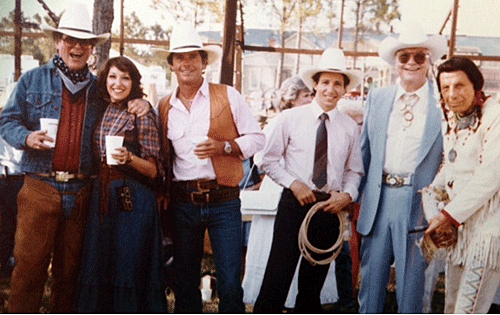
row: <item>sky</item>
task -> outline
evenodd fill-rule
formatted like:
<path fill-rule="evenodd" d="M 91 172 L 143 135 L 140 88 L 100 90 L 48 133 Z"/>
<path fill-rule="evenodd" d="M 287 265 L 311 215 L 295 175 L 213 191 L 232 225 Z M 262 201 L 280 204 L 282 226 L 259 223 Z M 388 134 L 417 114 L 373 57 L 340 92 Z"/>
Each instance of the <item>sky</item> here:
<path fill-rule="evenodd" d="M 460 0 L 460 6 L 458 18 L 457 34 L 462 35 L 496 37 L 500 37 L 500 0 Z M 441 28 L 453 4 L 454 0 L 399 0 L 400 11 L 404 20 L 411 17 L 419 22 L 428 34 L 437 34 Z M 142 22 L 154 24 L 159 22 L 165 28 L 171 27 L 170 19 L 165 17 L 165 13 L 154 11 L 151 7 L 151 0 L 124 0 L 124 7 L 125 15 L 135 11 Z M 252 0 L 247 0 L 250 4 L 246 6 L 245 23 L 245 28 L 263 28 L 269 25 L 262 25 L 262 20 L 254 17 L 259 15 L 257 6 L 251 6 Z M 22 7 L 26 17 L 38 13 L 44 15 L 46 14 L 37 0 L 21 0 Z M 57 14 L 63 11 L 67 4 L 76 0 L 45 0 L 46 4 Z M 0 17 L 6 16 L 9 12 L 14 10 L 15 0 L 1 0 Z M 116 32 L 119 28 L 120 0 L 114 0 L 115 12 L 115 18 L 112 29 Z M 93 0 L 78 0 L 87 5 L 91 16 L 93 8 Z M 451 24 L 451 19 L 443 33 L 450 34 Z M 394 24 L 395 31 L 399 30 L 396 23 Z M 353 1 L 346 0 L 346 4 Z M 346 24 L 350 23 L 346 19 Z"/>

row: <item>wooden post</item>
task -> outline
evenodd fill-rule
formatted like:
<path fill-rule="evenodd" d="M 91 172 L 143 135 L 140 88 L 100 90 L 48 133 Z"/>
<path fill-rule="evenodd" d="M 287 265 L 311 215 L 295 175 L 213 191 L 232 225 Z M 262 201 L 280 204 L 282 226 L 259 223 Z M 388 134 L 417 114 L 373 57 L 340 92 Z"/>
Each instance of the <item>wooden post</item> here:
<path fill-rule="evenodd" d="M 452 14 L 452 10 L 451 8 L 441 28 L 439 32 L 440 35 L 442 35 L 445 28 Z"/>
<path fill-rule="evenodd" d="M 123 56 L 124 54 L 124 0 L 120 0 L 120 41 L 119 50 L 120 56 Z"/>
<path fill-rule="evenodd" d="M 344 20 L 343 22 L 344 16 L 344 12 L 345 0 L 342 0 L 341 3 L 341 10 L 339 27 L 338 40 L 338 47 L 339 49 L 343 49 L 342 45 L 343 35 L 343 26 Z"/>
<path fill-rule="evenodd" d="M 14 63 L 15 67 L 14 72 L 14 80 L 16 83 L 21 75 L 21 66 L 22 44 L 22 26 L 23 20 L 22 22 L 21 4 L 21 0 L 16 0 L 15 5 L 14 29 Z"/>
<path fill-rule="evenodd" d="M 223 45 L 222 47 L 223 51 L 221 67 L 221 72 L 220 83 L 221 83 L 233 86 L 234 66 L 234 62 L 235 44 L 236 22 L 237 4 L 236 0 L 226 0 L 225 21 L 224 28 Z"/>
<path fill-rule="evenodd" d="M 242 77 L 243 73 L 242 61 L 243 53 L 241 47 L 241 45 L 237 45 L 239 46 L 235 47 L 236 51 L 236 72 L 235 89 L 241 93 L 242 91 Z M 243 27 L 244 26 L 240 25 L 237 28 L 237 32 L 236 36 L 238 44 L 243 42 Z"/>
<path fill-rule="evenodd" d="M 454 55 L 456 40 L 456 32 L 458 16 L 459 2 L 459 0 L 454 0 L 454 4 L 452 18 L 452 26 L 450 40 L 449 45 L 449 49 L 448 58 L 450 58 Z"/>

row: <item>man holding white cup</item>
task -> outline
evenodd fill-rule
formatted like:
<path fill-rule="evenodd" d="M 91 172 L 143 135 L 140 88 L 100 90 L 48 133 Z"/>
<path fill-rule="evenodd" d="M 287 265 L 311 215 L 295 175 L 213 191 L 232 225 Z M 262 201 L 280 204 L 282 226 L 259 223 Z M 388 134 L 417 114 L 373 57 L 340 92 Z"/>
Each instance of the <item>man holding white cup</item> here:
<path fill-rule="evenodd" d="M 52 148 L 54 148 L 56 140 L 59 121 L 58 119 L 48 118 L 40 118 L 40 122 L 41 130 L 46 131 L 47 131 L 47 136 L 51 138 L 52 139 L 47 140 L 47 142 L 43 141 L 43 143 Z"/>
<path fill-rule="evenodd" d="M 52 256 L 52 285 L 49 311 L 55 313 L 74 313 L 74 296 L 86 217 L 91 185 L 91 177 L 95 169 L 91 141 L 92 133 L 104 110 L 96 93 L 96 78 L 88 69 L 87 62 L 94 46 L 109 39 L 110 34 L 93 34 L 90 16 L 84 4 L 72 4 L 61 17 L 58 28 L 42 25 L 42 29 L 52 36 L 58 53 L 48 64 L 25 73 L 19 80 L 0 117 L 0 134 L 14 148 L 24 150 L 21 162 L 21 170 L 26 173 L 24 184 L 18 196 L 17 232 L 14 251 L 15 267 L 12 275 L 8 309 L 9 313 L 38 313 L 47 276 L 47 270 Z M 146 101 L 137 101 L 129 109 L 143 114 L 151 108 Z M 57 126 L 49 128 L 41 125 L 45 118 L 58 120 Z"/>
<path fill-rule="evenodd" d="M 163 138 L 164 160 L 174 162 L 166 166 L 167 174 L 173 175 L 170 192 L 173 219 L 174 262 L 177 274 L 175 313 L 202 313 L 202 301 L 200 289 L 201 263 L 205 230 L 208 229 L 216 265 L 219 299 L 219 313 L 244 313 L 243 292 L 241 287 L 242 255 L 241 215 L 238 183 L 243 179 L 242 161 L 262 149 L 265 142 L 265 137 L 244 99 L 233 87 L 219 84 L 210 84 L 202 77 L 207 65 L 214 63 L 220 57 L 221 49 L 217 46 L 204 46 L 198 34 L 191 25 L 176 25 L 173 30 L 167 60 L 177 78 L 178 86 L 171 95 L 162 99 L 159 104 L 160 127 Z"/>

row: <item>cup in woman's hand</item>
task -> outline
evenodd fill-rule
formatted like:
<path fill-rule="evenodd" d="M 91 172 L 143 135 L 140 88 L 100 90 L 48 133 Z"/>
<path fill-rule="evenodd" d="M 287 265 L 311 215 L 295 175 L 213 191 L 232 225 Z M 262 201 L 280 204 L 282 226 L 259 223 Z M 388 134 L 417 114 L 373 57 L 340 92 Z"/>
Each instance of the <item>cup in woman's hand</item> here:
<path fill-rule="evenodd" d="M 118 148 L 122 147 L 124 138 L 123 136 L 113 136 L 107 135 L 106 137 L 105 135 L 106 149 L 106 160 L 108 165 L 118 165 L 118 161 L 112 157 L 112 154 L 115 154 Z"/>

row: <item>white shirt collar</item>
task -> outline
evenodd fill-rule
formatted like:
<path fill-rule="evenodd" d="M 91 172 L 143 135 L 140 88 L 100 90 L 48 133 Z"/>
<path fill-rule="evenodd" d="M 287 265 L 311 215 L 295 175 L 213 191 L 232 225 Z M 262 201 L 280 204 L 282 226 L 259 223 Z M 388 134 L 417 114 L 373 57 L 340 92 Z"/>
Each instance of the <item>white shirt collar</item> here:
<path fill-rule="evenodd" d="M 206 81 L 204 77 L 203 80 L 202 84 L 197 92 L 194 97 L 193 102 L 200 96 L 206 98 L 210 97 L 209 96 L 209 85 L 207 81 Z M 177 97 L 179 89 L 179 88 L 178 84 L 177 86 L 172 94 L 172 96 L 170 100 L 170 104 L 173 106 L 180 106 L 184 109 L 184 106 L 179 98 Z"/>
<path fill-rule="evenodd" d="M 423 86 L 418 89 L 418 90 L 408 94 L 416 94 L 419 98 L 419 100 L 422 100 L 426 98 L 428 94 L 429 90 L 429 85 L 427 79 Z M 403 94 L 408 93 L 402 86 L 399 82 L 398 87 L 396 94 L 396 100 L 399 100 Z"/>
<path fill-rule="evenodd" d="M 312 111 L 315 118 L 318 119 L 322 115 L 320 114 L 326 113 L 328 116 L 330 121 L 333 119 L 338 111 L 336 106 L 334 109 L 327 112 L 324 112 L 324 111 L 321 107 L 316 101 L 317 100 L 313 100 L 310 104 L 310 107 Z"/>

